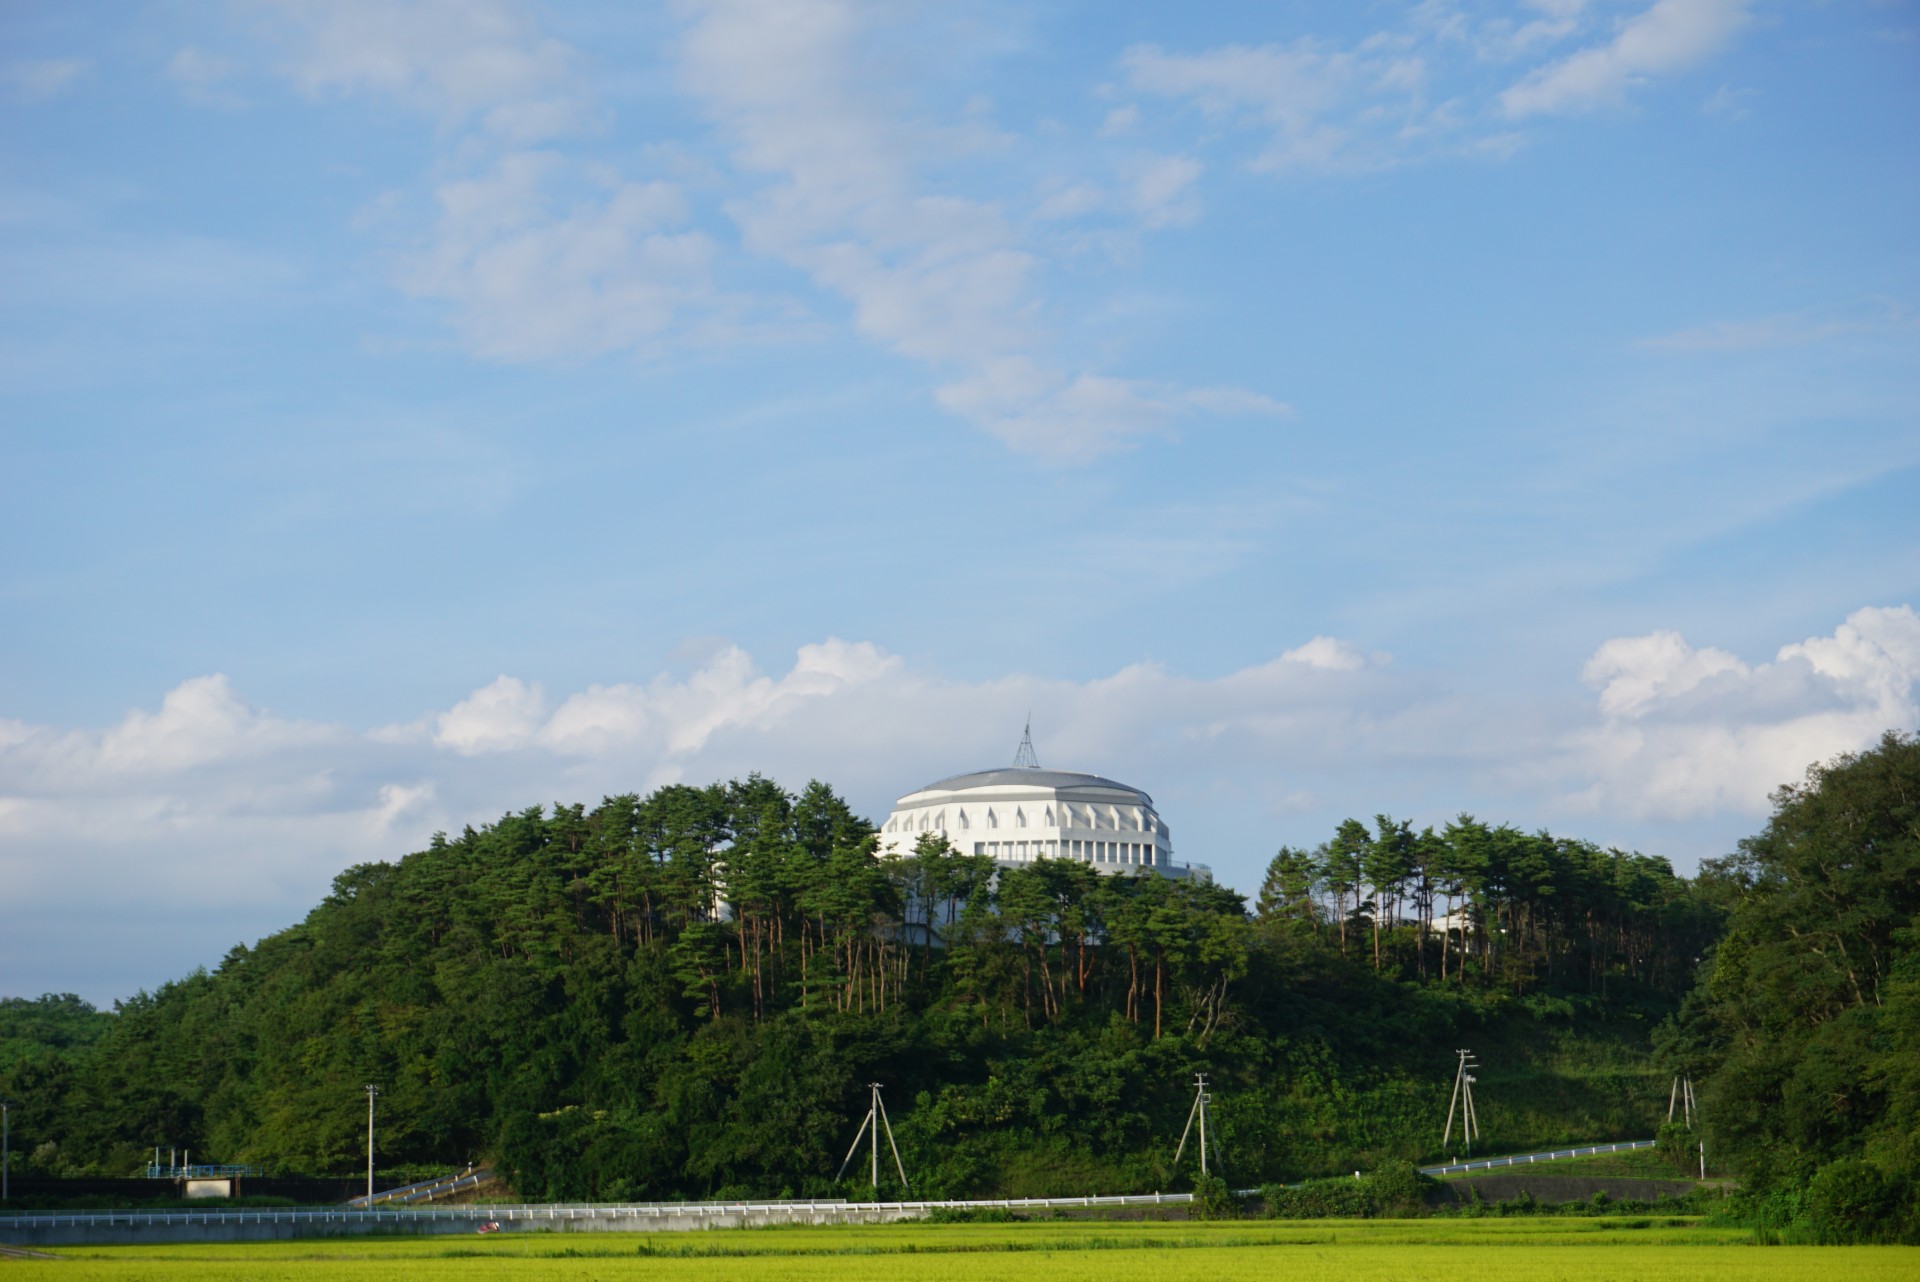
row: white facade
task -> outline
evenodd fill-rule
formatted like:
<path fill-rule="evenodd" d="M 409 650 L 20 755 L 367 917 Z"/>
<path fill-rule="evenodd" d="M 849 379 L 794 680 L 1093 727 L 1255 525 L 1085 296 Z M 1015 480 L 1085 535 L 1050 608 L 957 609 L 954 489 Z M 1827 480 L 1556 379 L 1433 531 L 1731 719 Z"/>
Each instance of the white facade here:
<path fill-rule="evenodd" d="M 961 854 L 988 855 L 1004 866 L 1058 858 L 1086 863 L 1105 873 L 1154 873 L 1165 876 L 1211 878 L 1204 867 L 1174 863 L 1168 825 L 1158 816 L 1148 793 L 1095 775 L 1018 766 L 963 774 L 939 781 L 900 798 L 879 832 L 882 854 L 910 855 L 923 832 L 941 836 Z"/>

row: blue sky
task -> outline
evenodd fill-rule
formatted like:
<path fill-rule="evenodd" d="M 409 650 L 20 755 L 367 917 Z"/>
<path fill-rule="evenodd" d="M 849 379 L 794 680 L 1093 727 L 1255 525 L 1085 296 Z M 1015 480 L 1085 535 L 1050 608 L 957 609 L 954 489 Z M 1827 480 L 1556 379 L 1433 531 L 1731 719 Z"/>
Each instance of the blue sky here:
<path fill-rule="evenodd" d="M 1348 813 L 1441 822 L 1460 811 L 1670 856 L 1685 871 L 1763 823 L 1768 791 L 1818 761 L 1920 723 L 1920 315 L 1920 12 L 1899 0 L 1546 0 L 1509 4 L 861 4 L 822 0 L 631 4 L 282 2 L 6 7 L 0 36 L 0 992 L 126 996 L 299 917 L 339 869 L 526 805 L 747 773 L 832 780 L 870 815 L 929 778 L 1009 760 L 1029 709 L 1043 764 L 1112 774 L 1153 791 L 1181 855 L 1252 891 L 1273 848 L 1319 841 Z"/>

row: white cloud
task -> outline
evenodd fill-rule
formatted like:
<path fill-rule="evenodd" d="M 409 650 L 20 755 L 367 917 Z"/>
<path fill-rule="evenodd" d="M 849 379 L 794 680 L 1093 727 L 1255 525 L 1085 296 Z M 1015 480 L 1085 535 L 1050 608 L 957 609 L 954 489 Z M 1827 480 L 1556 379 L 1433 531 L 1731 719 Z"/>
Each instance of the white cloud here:
<path fill-rule="evenodd" d="M 336 763 L 359 757 L 359 737 L 342 726 L 283 719 L 248 703 L 221 674 L 185 680 L 164 696 L 158 710 L 135 709 L 106 730 L 63 730 L 11 722 L 0 736 L 0 902 L 105 910 L 133 906 L 153 911 L 198 904 L 242 904 L 285 895 L 303 872 L 325 878 L 346 852 L 364 859 L 392 842 L 392 833 L 368 819 L 379 803 L 371 793 L 359 804 L 340 805 Z"/>
<path fill-rule="evenodd" d="M 1192 157 L 1180 155 L 1151 155 L 1139 157 L 1132 169 L 1133 204 L 1148 228 L 1191 224 L 1200 218 L 1202 205 L 1192 186 L 1203 173 L 1204 166 Z"/>
<path fill-rule="evenodd" d="M 588 755 L 642 743 L 661 758 L 682 758 L 703 752 L 717 733 L 742 730 L 768 734 L 812 705 L 854 688 L 879 681 L 901 670 L 901 662 L 870 643 L 849 643 L 833 639 L 799 648 L 793 669 L 777 680 L 761 673 L 746 652 L 728 644 L 712 655 L 690 679 L 681 683 L 663 677 L 648 685 L 596 686 L 567 700 L 535 735 L 540 746 L 570 755 Z"/>
<path fill-rule="evenodd" d="M 1504 62 L 1526 57 L 1542 47 L 1564 41 L 1587 27 L 1590 16 L 1587 0 L 1522 0 L 1519 13 L 1509 14 L 1479 10 L 1469 13 L 1450 0 L 1425 0 L 1415 8 L 1414 23 L 1430 31 L 1442 42 L 1465 44 L 1483 61 Z"/>
<path fill-rule="evenodd" d="M 1674 632 L 1608 640 L 1587 664 L 1582 676 L 1598 693 L 1599 724 L 1570 736 L 1571 757 L 1558 768 L 1587 782 L 1575 794 L 1587 806 L 1655 818 L 1687 819 L 1719 811 L 1764 815 L 1772 788 L 1798 779 L 1808 764 L 1869 746 L 1887 729 L 1913 729 L 1920 720 L 1915 691 L 1920 681 L 1920 619 L 1909 606 L 1857 610 L 1833 635 L 1782 647 L 1771 663 L 1749 664 L 1714 648 L 1695 648 Z"/>
<path fill-rule="evenodd" d="M 420 848 L 435 829 L 456 830 L 532 804 L 764 773 L 792 787 L 823 777 L 872 815 L 923 781 L 1010 758 L 1019 725 L 1031 711 L 1043 762 L 1137 781 L 1157 795 L 1183 857 L 1211 862 L 1228 882 L 1249 886 L 1276 842 L 1316 839 L 1344 814 L 1386 808 L 1436 823 L 1460 809 L 1579 833 L 1602 817 L 1610 841 L 1629 831 L 1662 854 L 1676 823 L 1720 818 L 1728 843 L 1765 813 L 1768 792 L 1818 762 L 1920 721 L 1920 617 L 1906 606 L 1860 609 L 1832 633 L 1781 647 L 1770 662 L 1754 663 L 1666 632 L 1603 641 L 1582 672 L 1593 702 L 1544 712 L 1538 703 L 1450 692 L 1446 674 L 1407 672 L 1343 638 L 1319 635 L 1237 670 L 1201 678 L 1145 661 L 1081 681 L 1021 674 L 959 680 L 909 663 L 871 643 L 832 639 L 801 647 L 785 671 L 765 672 L 739 647 L 721 644 L 688 673 L 587 687 L 554 702 L 535 681 L 504 675 L 415 723 L 369 731 L 281 718 L 250 704 L 220 675 L 194 678 L 101 731 L 0 723 L 0 941 L 21 913 L 93 923 L 73 947 L 110 952 L 119 921 L 214 911 L 263 931 L 303 913 L 345 865 Z"/>
<path fill-rule="evenodd" d="M 1036 220 L 1047 222 L 1078 219 L 1102 209 L 1108 205 L 1108 194 L 1099 187 L 1088 183 L 1075 183 L 1049 191 L 1035 208 L 1033 216 Z"/>
<path fill-rule="evenodd" d="M 193 47 L 186 47 L 178 51 L 169 61 L 167 69 L 169 77 L 181 83 L 198 88 L 205 88 L 219 83 L 232 75 L 234 68 L 229 60 Z"/>
<path fill-rule="evenodd" d="M 968 378 L 942 386 L 935 395 L 946 409 L 975 421 L 1016 450 L 1061 461 L 1080 460 L 1140 439 L 1167 436 L 1178 422 L 1197 411 L 1237 417 L 1284 417 L 1290 408 L 1258 394 L 1234 388 L 1192 389 L 1089 374 L 1071 376 L 1019 356 L 990 361 Z"/>
<path fill-rule="evenodd" d="M 71 90 L 92 71 L 90 60 L 73 58 L 18 60 L 0 68 L 0 81 L 14 100 L 30 104 L 51 100 Z"/>
<path fill-rule="evenodd" d="M 1497 12 L 1448 0 L 1419 0 L 1401 21 L 1346 43 L 1310 36 L 1259 44 L 1233 43 L 1186 53 L 1144 43 L 1127 49 L 1118 60 L 1129 91 L 1190 104 L 1212 123 L 1259 129 L 1269 140 L 1248 162 L 1251 169 L 1292 174 L 1369 171 L 1435 156 L 1502 160 L 1526 141 L 1510 122 L 1615 101 L 1641 82 L 1703 62 L 1724 48 L 1747 20 L 1752 0 L 1660 0 L 1595 37 L 1604 22 L 1588 0 L 1525 0 L 1517 12 Z M 1485 84 L 1488 64 L 1531 68 L 1496 93 Z"/>
<path fill-rule="evenodd" d="M 231 108 L 243 106 L 245 101 L 226 87 L 237 70 L 231 60 L 195 47 L 186 47 L 177 51 L 167 64 L 166 74 L 190 100 L 208 106 Z"/>
<path fill-rule="evenodd" d="M 1253 161 L 1255 169 L 1319 169 L 1367 162 L 1356 150 L 1355 103 L 1373 96 L 1366 90 L 1388 88 L 1394 98 L 1407 96 L 1393 83 L 1395 60 L 1332 47 L 1310 38 L 1285 44 L 1231 45 L 1194 54 L 1169 53 L 1151 44 L 1129 48 L 1119 60 L 1131 87 L 1140 92 L 1191 100 L 1207 115 L 1229 119 L 1247 117 L 1273 130 L 1273 143 Z M 1404 68 L 1397 73 L 1402 86 L 1408 76 Z"/>
<path fill-rule="evenodd" d="M 1066 178 L 1023 220 L 924 171 L 954 153 L 1006 145 L 974 101 L 946 125 L 918 118 L 911 89 L 874 74 L 872 27 L 883 15 L 842 0 L 726 0 L 686 8 L 689 22 L 679 50 L 681 79 L 733 148 L 734 174 L 712 176 L 745 192 L 726 204 L 746 251 L 793 267 L 848 305 L 850 326 L 865 339 L 932 369 L 937 403 L 1019 450 L 1071 462 L 1135 444 L 1203 416 L 1274 415 L 1282 406 L 1244 389 L 1179 388 L 1085 369 L 1057 356 L 1040 278 L 1049 264 L 1033 236 L 1052 224 L 1097 213 L 1131 217 L 1144 229 L 1188 224 L 1200 217 L 1200 161 L 1187 155 L 1139 154 L 1128 161 L 1114 192 Z M 396 251 L 395 281 L 408 295 L 444 303 L 467 352 L 503 362 L 566 362 L 759 331 L 748 314 L 796 311 L 719 292 L 722 247 L 701 228 L 680 184 L 638 179 L 575 159 L 560 140 L 595 115 L 581 84 L 582 57 L 508 2 L 275 0 L 264 9 L 287 50 L 286 72 L 310 94 L 369 93 L 428 113 L 450 136 L 431 225 Z M 360 216 L 368 228 L 402 225 L 415 202 L 389 192 Z M 195 59 L 180 74 L 214 70 Z"/>
<path fill-rule="evenodd" d="M 100 732 L 57 732 L 16 722 L 0 723 L 0 752 L 9 753 L 14 764 L 29 767 L 26 777 L 41 787 L 57 789 L 104 779 L 161 779 L 224 762 L 309 747 L 336 739 L 342 732 L 327 726 L 282 720 L 246 703 L 223 674 L 190 678 L 166 694 L 158 711 L 130 710 L 120 722 Z"/>
<path fill-rule="evenodd" d="M 1913 326 L 1915 321 L 1906 308 L 1887 303 L 1873 305 L 1830 308 L 1713 323 L 1691 327 L 1641 340 L 1638 345 L 1648 350 L 1670 353 L 1726 353 L 1810 345 L 1851 334 Z"/>
<path fill-rule="evenodd" d="M 548 152 L 512 152 L 481 175 L 445 183 L 435 193 L 442 213 L 426 245 L 405 260 L 399 280 L 410 294 L 456 303 L 456 319 L 469 349 L 481 357 L 509 361 L 577 360 L 641 346 L 711 299 L 710 265 L 716 248 L 705 234 L 685 227 L 690 213 L 678 186 L 610 179 L 566 199 L 556 199 L 553 189 L 574 177 L 563 158 Z"/>
<path fill-rule="evenodd" d="M 259 7 L 287 49 L 286 72 L 309 94 L 365 92 L 396 100 L 429 114 L 448 127 L 471 123 L 512 144 L 521 145 L 553 137 L 577 127 L 588 116 L 588 104 L 575 88 L 582 68 L 576 49 L 542 32 L 521 6 L 505 0 L 265 0 Z"/>
<path fill-rule="evenodd" d="M 530 684 L 504 674 L 437 718 L 433 742 L 463 755 L 502 751 L 523 746 L 531 737 L 545 716 L 546 701 L 539 684 Z"/>
<path fill-rule="evenodd" d="M 1751 102 L 1757 97 L 1757 92 L 1749 88 L 1737 88 L 1723 84 L 1701 104 L 1701 113 L 1731 121 L 1743 120 L 1749 115 Z"/>
<path fill-rule="evenodd" d="M 412 297 L 444 302 L 466 350 L 481 359 L 512 363 L 584 361 L 611 353 L 653 349 L 669 337 L 697 336 L 750 302 L 721 296 L 710 278 L 716 244 L 697 228 L 681 185 L 633 179 L 611 165 L 579 158 L 563 142 L 599 123 L 579 50 L 543 32 L 523 6 L 504 0 L 271 0 L 262 9 L 287 55 L 283 71 L 312 96 L 361 94 L 400 103 L 435 120 L 445 143 L 431 202 L 438 215 L 416 236 L 403 230 L 414 201 L 390 191 L 355 215 L 362 230 L 386 229 L 404 244 L 393 256 L 395 283 Z"/>
<path fill-rule="evenodd" d="M 1505 113 L 1514 118 L 1588 108 L 1618 101 L 1630 88 L 1655 75 L 1677 71 L 1701 62 L 1721 50 L 1747 21 L 1751 0 L 1660 0 L 1622 24 L 1612 41 L 1584 49 L 1534 71 L 1500 95 Z"/>
<path fill-rule="evenodd" d="M 939 403 L 1021 450 L 1074 460 L 1128 445 L 1205 406 L 1178 391 L 1150 391 L 1132 380 L 1062 368 L 1046 354 L 1049 338 L 1035 278 L 1044 263 L 997 202 L 934 189 L 922 173 L 923 157 L 942 155 L 952 131 L 918 122 L 876 82 L 861 43 L 869 13 L 839 0 L 728 0 L 698 8 L 683 45 L 682 81 L 732 143 L 739 169 L 768 178 L 769 186 L 728 206 L 750 250 L 790 264 L 851 305 L 854 328 L 876 343 L 952 376 L 936 395 Z M 1151 223 L 1175 222 L 1198 212 L 1189 192 L 1194 162 L 1170 159 L 1135 180 L 1133 203 Z M 1041 206 L 1042 217 L 1058 218 L 1090 203 L 1090 191 Z"/>
<path fill-rule="evenodd" d="M 1282 654 L 1284 659 L 1331 671 L 1357 671 L 1367 665 L 1367 658 L 1353 645 L 1337 638 L 1317 636 L 1306 643 Z"/>

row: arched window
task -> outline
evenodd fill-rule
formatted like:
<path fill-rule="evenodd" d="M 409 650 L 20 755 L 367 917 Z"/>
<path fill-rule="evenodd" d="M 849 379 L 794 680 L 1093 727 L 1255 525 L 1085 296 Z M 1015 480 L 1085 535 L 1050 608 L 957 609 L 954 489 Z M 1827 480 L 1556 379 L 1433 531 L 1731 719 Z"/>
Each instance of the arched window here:
<path fill-rule="evenodd" d="M 1023 808 L 1016 807 L 1015 821 L 1016 827 L 1024 828 L 1026 825 L 1026 819 Z"/>
<path fill-rule="evenodd" d="M 986 814 L 986 824 L 989 829 L 993 829 L 997 828 L 997 815 L 993 809 L 989 808 Z"/>
<path fill-rule="evenodd" d="M 1048 806 L 1045 811 L 1044 820 L 1044 825 L 1050 828 L 1056 826 L 1054 813 L 1052 807 Z"/>
<path fill-rule="evenodd" d="M 957 814 L 958 830 L 965 831 L 971 827 L 966 812 L 962 808 Z"/>

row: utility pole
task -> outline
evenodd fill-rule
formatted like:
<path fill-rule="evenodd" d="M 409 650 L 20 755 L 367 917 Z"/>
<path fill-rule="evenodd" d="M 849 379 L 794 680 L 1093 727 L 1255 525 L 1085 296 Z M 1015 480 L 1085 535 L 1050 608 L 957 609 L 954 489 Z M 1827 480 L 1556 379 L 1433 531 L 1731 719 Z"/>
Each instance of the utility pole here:
<path fill-rule="evenodd" d="M 0 1099 L 0 1201 L 10 1200 L 10 1116 L 11 1100 Z"/>
<path fill-rule="evenodd" d="M 371 1209 L 374 1189 L 375 1100 L 380 1092 L 377 1085 L 368 1082 L 365 1087 L 368 1099 L 367 1166 L 367 1184 L 366 1189 L 367 1209 Z"/>
<path fill-rule="evenodd" d="M 1685 1127 L 1690 1131 L 1694 1129 L 1697 1107 L 1690 1076 L 1675 1076 L 1670 1096 L 1668 1123 L 1672 1123 L 1677 1109 L 1681 1114 Z"/>
<path fill-rule="evenodd" d="M 879 1161 L 878 1142 L 883 1127 L 904 1192 L 909 1186 L 881 1096 L 881 1084 L 873 1081 L 870 1085 L 870 1106 L 836 1177 L 836 1183 L 842 1178 L 861 1142 L 871 1129 L 871 1146 L 870 1179 L 877 1198 Z"/>
<path fill-rule="evenodd" d="M 1684 1125 L 1689 1132 L 1694 1131 L 1698 1108 L 1690 1076 L 1681 1075 L 1675 1077 L 1670 1094 L 1668 1125 L 1673 1123 L 1676 1110 L 1680 1112 Z M 1702 1181 L 1706 1178 L 1703 1127 L 1702 1135 L 1698 1142 L 1699 1170 Z"/>
<path fill-rule="evenodd" d="M 1458 1049 L 1456 1053 L 1458 1060 L 1456 1074 L 1443 1141 L 1443 1148 L 1450 1144 L 1456 1109 L 1461 1119 L 1466 1154 L 1470 1159 L 1472 1142 L 1480 1133 L 1471 1087 L 1477 1079 L 1467 1071 L 1478 1066 L 1470 1050 Z"/>
<path fill-rule="evenodd" d="M 1174 1159 L 1176 1168 L 1184 1151 L 1184 1146 L 1197 1121 L 1199 1133 L 1200 1172 L 1203 1179 L 1209 1175 L 1207 1128 L 1208 1108 L 1213 1098 L 1207 1091 L 1207 1079 L 1205 1074 L 1195 1073 L 1196 1095 Z"/>

